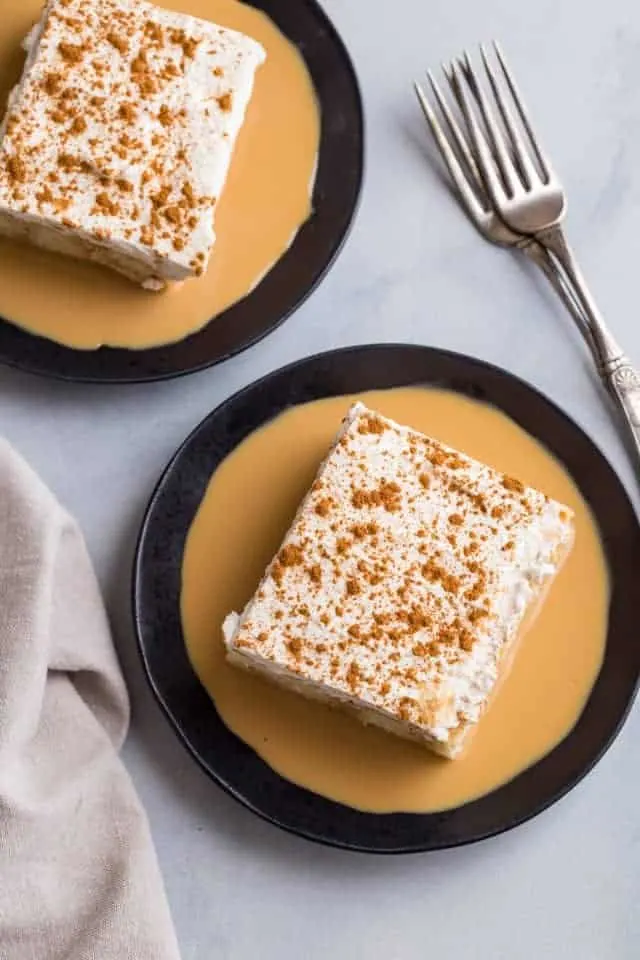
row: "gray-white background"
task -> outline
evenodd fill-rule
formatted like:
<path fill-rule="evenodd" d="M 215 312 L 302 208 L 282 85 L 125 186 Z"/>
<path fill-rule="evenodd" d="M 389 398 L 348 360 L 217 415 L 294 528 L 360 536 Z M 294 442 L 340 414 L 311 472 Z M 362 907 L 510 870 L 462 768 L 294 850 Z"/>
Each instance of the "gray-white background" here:
<path fill-rule="evenodd" d="M 636 303 L 640 209 L 640 6 L 632 0 L 539 0 L 528 4 L 502 0 L 394 0 L 386 3 L 328 0 L 327 8 L 352 52 L 363 88 L 368 125 L 368 165 L 363 202 L 351 239 L 333 270 L 308 303 L 272 337 L 244 355 L 214 370 L 167 384 L 122 388 L 63 385 L 0 369 L 0 427 L 81 522 L 103 587 L 132 696 L 134 719 L 124 756 L 148 811 L 185 960 L 289 960 L 416 960 L 432 956 L 449 960 L 632 960 L 640 955 L 640 712 L 636 710 L 613 748 L 590 777 L 559 805 L 512 833 L 469 849 L 392 859 L 374 858 L 321 848 L 282 833 L 246 813 L 205 778 L 178 745 L 146 689 L 134 647 L 129 614 L 130 568 L 133 544 L 143 509 L 161 468 L 186 434 L 213 406 L 239 388 L 285 362 L 325 348 L 365 341 L 398 340 L 439 345 L 490 359 L 529 379 L 567 410 L 608 454 L 632 491 L 636 483 L 580 340 L 540 279 L 512 255 L 483 243 L 467 224 L 425 160 L 426 135 L 409 84 L 415 74 L 477 40 L 501 37 L 570 196 L 569 230 L 603 309 L 631 356 L 640 362 L 640 325 Z"/>

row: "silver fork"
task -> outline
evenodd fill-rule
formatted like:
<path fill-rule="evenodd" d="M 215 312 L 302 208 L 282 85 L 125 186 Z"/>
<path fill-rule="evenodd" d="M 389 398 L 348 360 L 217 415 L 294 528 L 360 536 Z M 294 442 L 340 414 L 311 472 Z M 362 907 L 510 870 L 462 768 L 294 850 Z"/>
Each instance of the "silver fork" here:
<path fill-rule="evenodd" d="M 418 83 L 413 83 L 418 100 L 452 180 L 462 207 L 473 224 L 486 239 L 497 245 L 518 248 L 541 269 L 573 317 L 579 330 L 591 348 L 589 327 L 580 305 L 546 248 L 534 238 L 514 232 L 496 214 L 480 173 L 460 128 L 432 74 L 428 70 L 427 75 L 436 101 L 446 123 L 449 134 L 458 152 L 454 150 L 423 89 Z M 444 69 L 445 75 L 451 86 L 455 84 L 454 77 Z"/>
<path fill-rule="evenodd" d="M 471 141 L 469 148 L 497 216 L 515 233 L 534 238 L 557 258 L 568 278 L 583 311 L 590 334 L 588 338 L 600 376 L 619 407 L 628 426 L 636 453 L 640 456 L 640 376 L 606 325 L 565 237 L 561 224 L 566 210 L 566 197 L 563 187 L 536 136 L 513 76 L 499 47 L 496 43 L 494 49 L 502 80 L 500 84 L 485 49 L 481 46 L 481 54 L 489 85 L 499 112 L 499 119 L 491 105 L 468 55 L 452 63 L 448 76 L 453 94 L 459 102 Z"/>

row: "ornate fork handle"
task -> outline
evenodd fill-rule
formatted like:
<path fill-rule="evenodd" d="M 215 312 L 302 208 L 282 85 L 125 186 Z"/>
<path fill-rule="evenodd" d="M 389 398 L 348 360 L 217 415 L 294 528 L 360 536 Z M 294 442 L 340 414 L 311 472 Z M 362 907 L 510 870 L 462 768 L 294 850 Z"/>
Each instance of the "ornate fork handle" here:
<path fill-rule="evenodd" d="M 536 234 L 536 238 L 557 258 L 572 284 L 584 312 L 590 335 L 587 339 L 602 381 L 620 409 L 628 426 L 636 453 L 640 458 L 640 375 L 607 327 L 583 276 L 575 257 L 560 226 L 555 225 Z"/>

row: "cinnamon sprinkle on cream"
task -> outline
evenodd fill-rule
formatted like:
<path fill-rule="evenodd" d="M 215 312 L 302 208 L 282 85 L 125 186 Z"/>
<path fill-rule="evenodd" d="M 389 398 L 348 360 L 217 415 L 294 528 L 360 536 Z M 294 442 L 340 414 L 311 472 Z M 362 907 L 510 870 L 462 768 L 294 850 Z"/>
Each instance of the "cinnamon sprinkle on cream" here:
<path fill-rule="evenodd" d="M 143 0 L 48 0 L 41 21 L 28 37 L 31 48 L 8 114 L 0 127 L 0 233 L 15 236 L 28 216 L 32 240 L 82 258 L 97 260 L 153 290 L 204 273 L 214 242 L 215 201 L 224 186 L 234 144 L 251 95 L 255 72 L 266 56 L 262 47 L 250 38 L 197 18 L 168 11 Z M 224 72 L 226 92 L 221 93 L 219 76 Z M 161 194 L 165 201 L 158 207 L 154 199 Z M 42 191 L 43 182 L 50 186 L 50 196 Z"/>
<path fill-rule="evenodd" d="M 572 514 L 567 508 L 448 447 L 357 404 L 350 411 L 337 438 L 259 590 L 242 615 L 231 614 L 224 625 L 229 661 L 252 668 L 278 683 L 292 671 L 291 686 L 332 703 L 351 704 L 364 719 L 397 734 L 417 740 L 448 757 L 456 756 L 484 711 L 524 615 L 558 567 L 572 542 Z M 294 635 L 302 644 L 295 657 L 283 638 Z"/>

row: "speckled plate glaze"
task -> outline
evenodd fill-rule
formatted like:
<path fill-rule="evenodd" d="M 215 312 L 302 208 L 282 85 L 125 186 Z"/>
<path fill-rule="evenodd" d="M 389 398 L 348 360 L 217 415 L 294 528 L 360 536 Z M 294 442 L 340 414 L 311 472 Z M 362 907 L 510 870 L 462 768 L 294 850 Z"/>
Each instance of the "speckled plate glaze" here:
<path fill-rule="evenodd" d="M 169 722 L 205 772 L 223 788 L 258 815 L 287 830 L 319 842 L 360 851 L 390 853 L 424 851 L 469 843 L 503 832 L 533 817 L 562 797 L 588 773 L 616 736 L 634 699 L 640 675 L 637 572 L 640 568 L 640 526 L 618 477 L 592 442 L 566 415 L 533 388 L 504 371 L 474 359 L 425 347 L 397 345 L 375 345 L 344 349 L 303 360 L 267 376 L 224 402 L 197 427 L 168 465 L 152 497 L 141 530 L 135 562 L 133 604 L 138 641 L 149 682 Z M 291 406 L 330 396 L 411 385 L 442 386 L 497 406 L 544 444 L 570 471 L 597 518 L 608 561 L 613 588 L 605 660 L 593 690 L 575 728 L 551 753 L 499 789 L 462 807 L 435 814 L 368 814 L 337 804 L 284 780 L 226 728 L 193 671 L 185 649 L 180 616 L 180 577 L 185 538 L 213 472 L 229 453 L 252 432 Z"/>
<path fill-rule="evenodd" d="M 140 351 L 106 347 L 91 351 L 74 350 L 27 332 L 0 317 L 0 362 L 42 375 L 68 380 L 115 383 L 148 381 L 171 378 L 200 370 L 222 361 L 253 345 L 279 326 L 307 298 L 330 268 L 346 237 L 357 208 L 363 176 L 364 156 L 363 108 L 359 88 L 351 60 L 337 32 L 315 0 L 247 0 L 266 13 L 299 49 L 313 80 L 321 111 L 321 133 L 317 174 L 313 197 L 314 214 L 302 227 L 292 245 L 251 294 L 231 307 L 201 330 L 177 343 Z"/>

